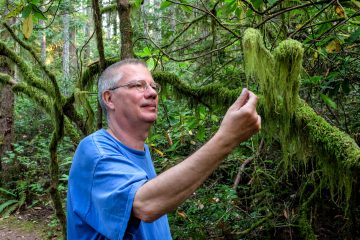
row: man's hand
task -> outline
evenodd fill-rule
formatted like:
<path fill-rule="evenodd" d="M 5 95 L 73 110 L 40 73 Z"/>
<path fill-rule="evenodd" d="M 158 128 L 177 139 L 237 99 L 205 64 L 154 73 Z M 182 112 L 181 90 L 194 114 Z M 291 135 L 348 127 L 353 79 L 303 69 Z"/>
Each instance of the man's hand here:
<path fill-rule="evenodd" d="M 224 144 L 234 147 L 240 143 L 246 140 L 259 131 L 261 127 L 261 117 L 256 113 L 257 96 L 252 92 L 245 88 L 244 87 L 241 94 L 231 107 L 228 110 L 221 124 L 218 134 L 220 134 L 225 142 Z"/>

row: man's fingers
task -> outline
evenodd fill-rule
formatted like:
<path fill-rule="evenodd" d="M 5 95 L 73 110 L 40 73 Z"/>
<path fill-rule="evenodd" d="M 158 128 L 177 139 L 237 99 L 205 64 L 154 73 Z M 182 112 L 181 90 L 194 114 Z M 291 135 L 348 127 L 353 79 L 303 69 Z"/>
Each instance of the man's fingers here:
<path fill-rule="evenodd" d="M 245 107 L 249 107 L 253 109 L 256 109 L 257 102 L 258 98 L 257 97 L 253 92 L 249 91 L 248 92 L 248 98 L 246 103 L 242 105 L 245 105 Z"/>
<path fill-rule="evenodd" d="M 237 100 L 234 102 L 233 106 L 235 109 L 239 109 L 240 108 L 244 105 L 245 105 L 248 99 L 249 95 L 249 90 L 247 88 L 243 88 L 241 93 Z"/>

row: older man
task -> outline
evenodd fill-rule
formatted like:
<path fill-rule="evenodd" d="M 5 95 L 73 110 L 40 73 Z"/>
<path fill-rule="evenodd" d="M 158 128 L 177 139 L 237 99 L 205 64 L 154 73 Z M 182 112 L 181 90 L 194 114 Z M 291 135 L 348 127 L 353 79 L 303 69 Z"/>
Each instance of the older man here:
<path fill-rule="evenodd" d="M 99 100 L 107 117 L 108 125 L 107 130 L 101 129 L 82 140 L 75 154 L 69 176 L 69 185 L 67 206 L 68 216 L 68 239 L 171 239 L 170 231 L 166 214 L 178 206 L 196 190 L 231 151 L 241 142 L 246 140 L 258 131 L 261 125 L 261 119 L 256 110 L 257 97 L 250 91 L 244 89 L 234 104 L 228 109 L 219 129 L 211 139 L 196 152 L 180 163 L 157 176 L 152 163 L 148 147 L 144 142 L 148 135 L 150 128 L 157 117 L 159 85 L 155 83 L 150 73 L 143 62 L 135 59 L 129 59 L 113 64 L 104 71 L 99 80 Z"/>

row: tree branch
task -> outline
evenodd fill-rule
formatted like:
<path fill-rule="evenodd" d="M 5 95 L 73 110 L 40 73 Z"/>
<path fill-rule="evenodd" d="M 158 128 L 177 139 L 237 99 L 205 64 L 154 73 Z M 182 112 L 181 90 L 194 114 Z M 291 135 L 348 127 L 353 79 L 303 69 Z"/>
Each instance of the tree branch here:
<path fill-rule="evenodd" d="M 232 30 L 227 27 L 219 21 L 219 19 L 215 16 L 214 15 L 211 11 L 205 10 L 198 7 L 194 6 L 193 5 L 179 2 L 177 2 L 170 0 L 166 0 L 168 1 L 175 4 L 180 5 L 187 6 L 196 9 L 209 15 L 223 28 L 229 32 L 237 38 L 239 39 L 242 37 L 236 33 Z"/>

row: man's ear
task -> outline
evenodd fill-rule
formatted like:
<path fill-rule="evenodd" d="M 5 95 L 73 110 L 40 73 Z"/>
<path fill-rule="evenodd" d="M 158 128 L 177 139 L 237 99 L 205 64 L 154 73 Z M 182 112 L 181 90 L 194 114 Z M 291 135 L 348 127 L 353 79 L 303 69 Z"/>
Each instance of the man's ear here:
<path fill-rule="evenodd" d="M 113 96 L 111 92 L 112 91 L 107 90 L 105 91 L 104 91 L 102 95 L 103 101 L 105 104 L 108 110 L 109 109 L 114 109 L 114 103 L 112 97 Z"/>

